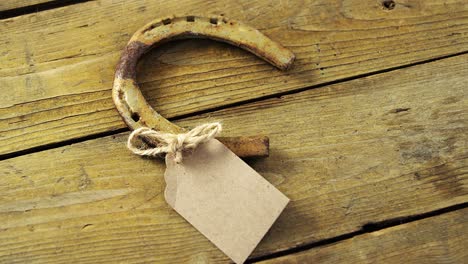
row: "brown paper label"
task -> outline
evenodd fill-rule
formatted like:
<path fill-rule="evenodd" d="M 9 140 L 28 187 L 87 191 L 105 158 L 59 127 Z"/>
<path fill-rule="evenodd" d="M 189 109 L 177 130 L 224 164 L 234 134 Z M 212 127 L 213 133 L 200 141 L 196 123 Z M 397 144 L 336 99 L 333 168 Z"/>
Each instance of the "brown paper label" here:
<path fill-rule="evenodd" d="M 215 138 L 205 143 L 200 145 L 191 153 L 185 154 L 181 164 L 174 163 L 171 156 L 167 155 L 166 162 L 167 167 L 165 175 L 167 186 L 165 192 L 166 201 L 182 216 L 236 263 L 243 263 L 255 248 L 288 203 L 289 199 Z"/>

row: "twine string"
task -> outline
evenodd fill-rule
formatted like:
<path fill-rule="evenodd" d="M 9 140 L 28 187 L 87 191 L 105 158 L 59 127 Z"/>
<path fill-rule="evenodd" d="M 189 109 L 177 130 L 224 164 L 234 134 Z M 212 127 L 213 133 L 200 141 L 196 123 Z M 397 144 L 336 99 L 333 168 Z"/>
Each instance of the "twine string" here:
<path fill-rule="evenodd" d="M 208 141 L 218 135 L 222 129 L 221 123 L 216 122 L 214 123 L 210 123 L 199 125 L 186 133 L 178 134 L 168 133 L 157 131 L 147 127 L 142 127 L 135 130 L 129 136 L 127 143 L 127 147 L 135 154 L 142 156 L 160 156 L 163 154 L 173 154 L 175 163 L 180 163 L 183 158 L 183 152 L 186 150 L 195 149 L 198 145 Z"/>

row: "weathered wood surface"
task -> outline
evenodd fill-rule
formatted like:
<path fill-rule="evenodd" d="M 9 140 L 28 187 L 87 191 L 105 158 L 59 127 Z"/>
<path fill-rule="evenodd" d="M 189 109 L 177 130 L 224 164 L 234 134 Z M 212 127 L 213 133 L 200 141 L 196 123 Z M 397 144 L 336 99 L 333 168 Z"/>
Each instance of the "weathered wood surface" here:
<path fill-rule="evenodd" d="M 444 263 L 451 264 L 468 263 L 468 252 L 466 246 L 468 239 L 468 209 L 463 209 L 434 217 L 362 235 L 338 243 L 267 261 L 258 262 L 264 264 L 321 263 L 360 263 Z"/>
<path fill-rule="evenodd" d="M 293 200 L 256 250 L 253 256 L 259 256 L 359 230 L 363 224 L 432 211 L 468 201 L 467 138 L 468 133 L 466 83 L 468 54 L 281 97 L 243 105 L 181 121 L 178 125 L 191 126 L 209 120 L 223 120 L 226 135 L 268 134 L 271 139 L 271 157 L 249 162 L 253 167 Z M 111 136 L 0 161 L 0 263 L 74 263 L 154 262 L 161 263 L 205 262 L 210 263 L 227 262 L 226 257 L 167 205 L 162 196 L 164 186 L 162 161 L 145 159 L 133 155 L 125 148 L 127 133 Z"/>
<path fill-rule="evenodd" d="M 21 8 L 44 3 L 53 2 L 53 0 L 1 0 L 0 3 L 0 11 L 13 10 L 11 9 Z M 55 2 L 60 2 L 60 0 L 56 0 Z"/>
<path fill-rule="evenodd" d="M 176 1 L 94 1 L 13 18 L 0 21 L 0 87 L 2 94 L 0 105 L 0 155 L 52 143 L 125 127 L 114 108 L 110 94 L 114 70 L 121 50 L 135 30 L 154 18 L 169 14 L 224 14 L 253 26 L 294 51 L 298 58 L 290 73 L 283 73 L 243 51 L 220 44 L 203 41 L 184 41 L 165 46 L 150 54 L 141 66 L 140 83 L 149 102 L 166 117 L 173 117 L 341 79 L 468 50 L 467 45 L 468 4 L 463 0 L 446 2 L 436 1 L 409 1 L 398 5 L 392 10 L 385 9 L 379 1 L 344 0 L 338 1 L 278 1 L 273 4 L 269 1 L 217 1 L 213 2 L 185 0 Z"/>

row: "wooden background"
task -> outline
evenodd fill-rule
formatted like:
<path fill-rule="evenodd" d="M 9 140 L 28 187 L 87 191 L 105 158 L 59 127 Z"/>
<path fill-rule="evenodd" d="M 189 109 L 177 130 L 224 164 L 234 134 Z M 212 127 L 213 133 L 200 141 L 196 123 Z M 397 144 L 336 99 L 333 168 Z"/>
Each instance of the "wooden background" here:
<path fill-rule="evenodd" d="M 111 97 L 113 72 L 121 51 L 134 31 L 152 19 L 170 14 L 223 14 L 251 25 L 292 50 L 298 58 L 290 72 L 281 72 L 250 54 L 229 45 L 203 40 L 175 41 L 147 54 L 139 69 L 139 82 L 146 97 L 158 111 L 181 126 L 189 127 L 211 120 L 223 120 L 226 136 L 266 134 L 271 139 L 271 157 L 247 161 L 292 201 L 250 258 L 249 262 L 272 263 L 401 263 L 468 263 L 468 147 L 468 2 L 461 0 L 441 1 L 389 0 L 213 1 L 191 0 L 167 1 L 105 0 L 91 1 L 3 0 L 0 7 L 0 263 L 226 263 L 230 260 L 172 210 L 164 201 L 164 162 L 134 156 L 124 147 L 128 131 L 114 107 Z"/>

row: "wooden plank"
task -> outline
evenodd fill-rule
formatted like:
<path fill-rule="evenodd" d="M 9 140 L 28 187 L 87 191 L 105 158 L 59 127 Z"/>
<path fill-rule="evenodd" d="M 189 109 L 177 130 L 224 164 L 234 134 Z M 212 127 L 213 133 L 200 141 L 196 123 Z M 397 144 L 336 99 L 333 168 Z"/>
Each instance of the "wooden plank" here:
<path fill-rule="evenodd" d="M 22 8 L 34 5 L 47 3 L 52 2 L 58 2 L 55 0 L 7 0 L 2 0 L 0 3 L 0 11 L 12 10 L 13 9 Z M 68 0 L 61 0 L 64 1 L 70 1 Z"/>
<path fill-rule="evenodd" d="M 468 208 L 457 211 L 386 229 L 354 237 L 345 241 L 322 247 L 312 249 L 302 252 L 266 261 L 258 262 L 263 264 L 296 263 L 410 263 L 468 263 L 468 254 L 466 248 L 466 241 L 468 241 Z"/>
<path fill-rule="evenodd" d="M 436 210 L 468 201 L 467 138 L 468 133 L 466 83 L 468 54 L 295 94 L 248 104 L 184 120 L 178 125 L 189 126 L 219 119 L 224 123 L 225 136 L 264 134 L 271 138 L 271 157 L 248 161 L 254 168 L 289 197 L 291 202 L 255 252 L 255 257 L 359 230 L 364 224 Z M 0 163 L 0 262 L 71 263 L 153 262 L 162 263 L 204 262 L 212 263 L 225 262 L 227 258 L 171 209 L 164 201 L 163 161 L 146 159 L 133 155 L 125 148 L 127 133 L 115 135 L 5 160 Z"/>
<path fill-rule="evenodd" d="M 133 32 L 151 19 L 169 14 L 221 14 L 246 22 L 293 50 L 299 58 L 290 73 L 282 73 L 244 51 L 221 44 L 204 41 L 182 41 L 167 45 L 152 53 L 142 62 L 139 80 L 150 103 L 166 117 L 174 117 L 279 93 L 421 61 L 467 50 L 468 6 L 464 0 L 444 2 L 434 0 L 408 4 L 399 4 L 392 10 L 384 9 L 379 1 L 344 0 L 340 1 L 305 1 L 300 4 L 283 1 L 273 4 L 269 1 L 217 1 L 213 2 L 185 0 L 181 1 L 94 1 L 0 21 L 0 85 L 2 93 L 0 105 L 0 155 L 65 140 L 123 128 L 124 124 L 115 111 L 111 98 L 113 72 L 121 50 Z"/>

